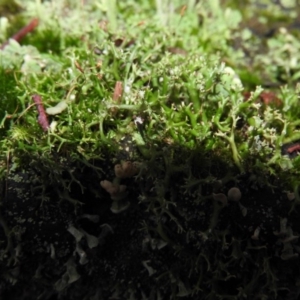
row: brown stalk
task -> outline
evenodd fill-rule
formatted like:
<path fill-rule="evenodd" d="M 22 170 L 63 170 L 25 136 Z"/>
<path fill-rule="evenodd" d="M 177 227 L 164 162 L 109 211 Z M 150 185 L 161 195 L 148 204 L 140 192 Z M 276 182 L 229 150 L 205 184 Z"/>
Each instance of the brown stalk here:
<path fill-rule="evenodd" d="M 31 32 L 38 26 L 39 20 L 36 18 L 32 20 L 25 26 L 10 38 L 15 40 L 18 42 L 20 42 L 27 34 Z M 3 43 L 0 47 L 1 50 L 5 48 L 8 45 L 9 41 L 8 39 L 7 41 Z"/>

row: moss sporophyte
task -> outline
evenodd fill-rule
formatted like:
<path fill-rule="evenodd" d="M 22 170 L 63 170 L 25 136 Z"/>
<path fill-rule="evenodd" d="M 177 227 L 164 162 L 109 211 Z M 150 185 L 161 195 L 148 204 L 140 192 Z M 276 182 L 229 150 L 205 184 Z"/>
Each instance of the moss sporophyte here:
<path fill-rule="evenodd" d="M 297 299 L 299 292 L 299 227 L 300 141 L 299 123 L 299 33 L 295 28 L 297 13 L 293 1 L 260 5 L 249 0 L 240 10 L 238 1 L 190 1 L 182 5 L 181 1 L 117 1 L 28 1 L 0 4 L 0 98 L 0 193 L 0 298 L 7 299 L 150 299 Z"/>

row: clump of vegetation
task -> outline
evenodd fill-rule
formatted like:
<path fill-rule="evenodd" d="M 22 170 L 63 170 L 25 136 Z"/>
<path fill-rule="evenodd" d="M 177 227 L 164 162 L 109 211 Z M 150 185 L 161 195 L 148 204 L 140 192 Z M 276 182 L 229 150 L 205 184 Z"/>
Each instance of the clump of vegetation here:
<path fill-rule="evenodd" d="M 1 130 L 0 155 L 1 161 L 0 252 L 0 296 L 12 299 L 27 299 L 25 292 L 32 298 L 49 299 L 193 299 L 239 299 L 246 296 L 256 299 L 297 299 L 299 268 L 297 260 L 300 251 L 298 237 L 300 142 L 298 92 L 298 33 L 293 31 L 293 20 L 287 18 L 284 7 L 263 6 L 259 20 L 263 24 L 280 24 L 269 37 L 258 31 L 251 21 L 258 4 L 250 1 L 243 12 L 232 1 L 191 1 L 183 7 L 181 1 L 148 3 L 104 1 L 47 1 L 43 3 L 27 0 L 18 19 L 39 19 L 38 26 L 30 31 L 22 41 L 8 40 L 9 35 L 0 35 L 4 46 L 0 53 L 1 100 L 0 107 Z"/>

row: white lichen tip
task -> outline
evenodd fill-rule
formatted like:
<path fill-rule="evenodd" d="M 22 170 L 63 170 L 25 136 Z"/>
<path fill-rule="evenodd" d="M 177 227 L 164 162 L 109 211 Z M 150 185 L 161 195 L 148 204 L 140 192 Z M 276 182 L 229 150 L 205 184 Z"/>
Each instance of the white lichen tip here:
<path fill-rule="evenodd" d="M 259 240 L 259 234 L 261 230 L 262 229 L 258 226 L 255 230 L 252 236 L 251 237 L 252 240 Z"/>
<path fill-rule="evenodd" d="M 105 180 L 100 182 L 101 187 L 105 189 L 110 195 L 112 200 L 119 200 L 125 197 L 126 195 L 126 188 L 128 188 L 124 185 L 120 185 L 114 184 L 111 182 L 107 180 Z"/>
<path fill-rule="evenodd" d="M 295 193 L 291 192 L 287 192 L 287 197 L 289 201 L 291 201 L 295 200 Z"/>
<path fill-rule="evenodd" d="M 129 178 L 137 174 L 138 172 L 138 164 L 134 162 L 128 161 L 124 161 L 126 162 L 121 162 L 121 164 L 116 164 L 114 168 L 115 173 L 116 177 L 122 179 Z"/>
<path fill-rule="evenodd" d="M 242 195 L 240 189 L 238 188 L 234 187 L 230 189 L 229 190 L 227 194 L 228 198 L 229 201 L 233 201 L 238 202 L 241 198 Z"/>
<path fill-rule="evenodd" d="M 222 193 L 218 193 L 218 194 L 213 193 L 213 199 L 222 205 L 223 207 L 227 205 L 228 203 L 227 197 L 226 195 Z"/>

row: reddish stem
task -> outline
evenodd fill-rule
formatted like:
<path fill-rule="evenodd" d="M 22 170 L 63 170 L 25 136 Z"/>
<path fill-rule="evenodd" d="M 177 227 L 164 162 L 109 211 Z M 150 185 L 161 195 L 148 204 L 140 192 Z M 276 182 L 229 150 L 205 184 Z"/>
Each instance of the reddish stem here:
<path fill-rule="evenodd" d="M 118 81 L 117 81 L 115 85 L 113 96 L 112 98 L 113 102 L 119 103 L 120 99 L 122 96 L 123 89 L 122 82 Z"/>
<path fill-rule="evenodd" d="M 32 98 L 36 105 L 38 113 L 38 122 L 44 131 L 48 131 L 49 127 L 49 124 L 47 116 L 43 105 L 42 100 L 40 95 L 35 94 L 35 95 L 32 96 Z"/>
<path fill-rule="evenodd" d="M 300 151 L 300 145 L 298 142 L 297 144 L 289 146 L 286 150 L 287 153 L 290 154 L 296 151 Z"/>
<path fill-rule="evenodd" d="M 32 20 L 25 26 L 10 38 L 15 40 L 18 42 L 20 42 L 22 38 L 26 36 L 29 32 L 33 31 L 38 25 L 39 21 L 36 17 L 35 19 Z M 0 46 L 0 49 L 4 49 L 8 44 L 9 42 L 9 40 L 5 42 Z"/>

